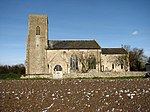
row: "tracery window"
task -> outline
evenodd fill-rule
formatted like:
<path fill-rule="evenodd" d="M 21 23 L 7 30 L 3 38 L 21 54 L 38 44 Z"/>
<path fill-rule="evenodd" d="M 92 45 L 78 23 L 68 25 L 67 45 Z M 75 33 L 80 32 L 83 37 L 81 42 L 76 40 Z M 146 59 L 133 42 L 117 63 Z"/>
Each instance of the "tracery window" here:
<path fill-rule="evenodd" d="M 40 35 L 40 27 L 38 25 L 36 28 L 36 35 Z"/>
<path fill-rule="evenodd" d="M 73 70 L 78 70 L 78 59 L 76 55 L 77 54 L 72 54 L 70 60 L 70 69 Z"/>
<path fill-rule="evenodd" d="M 96 59 L 94 55 L 92 53 L 89 57 L 88 61 L 88 65 L 89 69 L 96 69 Z"/>

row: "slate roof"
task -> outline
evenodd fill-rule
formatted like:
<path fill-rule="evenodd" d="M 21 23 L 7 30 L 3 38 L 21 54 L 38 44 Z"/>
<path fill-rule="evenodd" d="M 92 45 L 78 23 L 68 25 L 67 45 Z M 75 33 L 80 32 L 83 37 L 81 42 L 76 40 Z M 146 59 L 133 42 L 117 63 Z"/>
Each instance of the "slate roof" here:
<path fill-rule="evenodd" d="M 128 52 L 123 48 L 102 48 L 102 54 L 128 54 Z"/>
<path fill-rule="evenodd" d="M 49 40 L 48 43 L 48 50 L 52 50 L 63 49 L 101 49 L 101 48 L 98 43 L 94 40 Z"/>

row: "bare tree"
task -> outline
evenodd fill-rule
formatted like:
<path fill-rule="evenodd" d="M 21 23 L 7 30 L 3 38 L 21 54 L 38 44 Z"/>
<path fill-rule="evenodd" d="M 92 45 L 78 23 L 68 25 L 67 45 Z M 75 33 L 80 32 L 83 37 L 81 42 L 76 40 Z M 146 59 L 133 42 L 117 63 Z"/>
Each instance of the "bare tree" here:
<path fill-rule="evenodd" d="M 129 58 L 130 70 L 133 71 L 141 71 L 145 70 L 145 64 L 148 58 L 148 56 L 147 58 L 144 54 L 144 50 L 139 48 L 132 48 L 131 50 L 130 45 L 122 45 L 123 48 L 127 50 L 129 54 Z"/>
<path fill-rule="evenodd" d="M 128 54 L 124 54 L 121 56 L 116 56 L 115 62 L 117 63 L 115 64 L 122 65 L 123 65 L 126 72 L 127 70 L 128 72 L 129 62 L 129 58 Z"/>
<path fill-rule="evenodd" d="M 96 69 L 96 64 L 97 64 L 101 63 L 97 60 L 96 59 L 95 55 L 92 53 L 90 53 L 80 52 L 78 55 L 79 62 L 82 64 L 82 69 L 80 70 L 84 73 L 88 72 L 89 70 Z"/>
<path fill-rule="evenodd" d="M 143 64 L 144 65 L 143 63 L 145 63 L 146 57 L 145 55 L 144 57 L 144 50 L 142 49 L 137 48 L 133 48 L 133 49 L 129 51 L 129 57 L 130 65 L 130 69 L 134 71 L 137 70 L 139 71 L 143 69 L 144 68 Z"/>
<path fill-rule="evenodd" d="M 87 71 L 89 70 L 88 63 L 88 54 L 83 52 L 80 52 L 78 55 L 79 62 L 82 64 L 82 69 L 81 69 L 83 73 L 89 72 Z"/>

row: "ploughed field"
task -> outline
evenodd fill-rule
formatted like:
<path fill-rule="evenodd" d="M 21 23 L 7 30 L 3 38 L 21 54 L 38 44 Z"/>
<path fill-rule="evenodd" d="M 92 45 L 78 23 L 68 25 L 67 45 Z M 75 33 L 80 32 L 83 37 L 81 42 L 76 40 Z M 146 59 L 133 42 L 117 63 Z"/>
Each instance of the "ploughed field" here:
<path fill-rule="evenodd" d="M 116 112 L 120 111 L 137 112 L 150 112 L 150 79 L 118 79 L 112 80 L 96 79 L 89 80 L 73 79 L 69 79 L 65 80 L 0 80 L 0 111 L 3 112 L 10 112 L 8 111 L 15 112 L 13 111 L 20 112 L 57 112 L 55 111 L 64 112 L 96 112 L 101 111 L 99 112 L 105 111 L 109 112 L 112 111 Z"/>

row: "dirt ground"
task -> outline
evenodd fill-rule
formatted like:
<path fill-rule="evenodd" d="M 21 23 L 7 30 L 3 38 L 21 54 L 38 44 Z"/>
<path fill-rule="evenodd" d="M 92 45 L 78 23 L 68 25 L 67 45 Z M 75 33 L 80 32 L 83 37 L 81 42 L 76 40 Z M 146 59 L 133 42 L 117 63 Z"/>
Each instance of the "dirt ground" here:
<path fill-rule="evenodd" d="M 0 112 L 57 112 L 55 111 L 64 112 L 100 112 L 104 111 L 109 112 L 118 112 L 122 111 L 129 112 L 150 112 L 150 79 L 122 79 L 108 80 L 100 79 L 86 80 L 69 79 L 65 80 L 0 80 Z"/>

